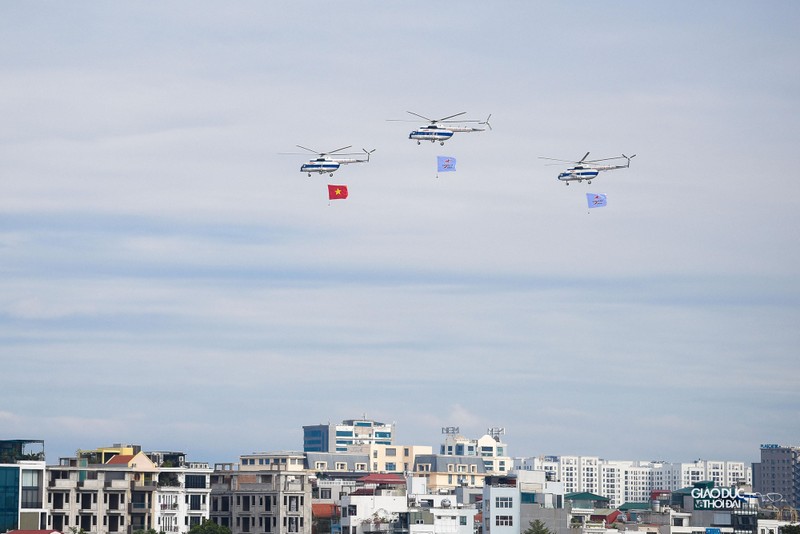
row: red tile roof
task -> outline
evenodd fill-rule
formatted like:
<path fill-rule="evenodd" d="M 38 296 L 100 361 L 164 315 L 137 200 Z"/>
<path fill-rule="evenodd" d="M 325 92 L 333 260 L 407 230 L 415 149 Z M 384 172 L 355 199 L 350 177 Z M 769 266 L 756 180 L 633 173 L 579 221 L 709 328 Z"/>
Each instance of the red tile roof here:
<path fill-rule="evenodd" d="M 126 465 L 133 459 L 134 455 L 124 455 L 118 454 L 108 460 L 107 464 L 119 464 Z"/>

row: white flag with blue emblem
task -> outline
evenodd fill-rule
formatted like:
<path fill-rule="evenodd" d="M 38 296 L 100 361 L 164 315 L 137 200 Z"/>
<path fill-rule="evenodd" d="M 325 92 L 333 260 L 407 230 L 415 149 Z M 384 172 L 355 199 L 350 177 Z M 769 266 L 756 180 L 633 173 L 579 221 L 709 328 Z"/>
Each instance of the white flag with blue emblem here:
<path fill-rule="evenodd" d="M 446 156 L 437 156 L 437 172 L 447 172 L 456 170 L 456 159 L 452 157 Z"/>
<path fill-rule="evenodd" d="M 586 195 L 589 208 L 604 207 L 607 205 L 607 199 L 606 194 L 602 193 L 598 194 L 592 193 L 587 193 Z"/>

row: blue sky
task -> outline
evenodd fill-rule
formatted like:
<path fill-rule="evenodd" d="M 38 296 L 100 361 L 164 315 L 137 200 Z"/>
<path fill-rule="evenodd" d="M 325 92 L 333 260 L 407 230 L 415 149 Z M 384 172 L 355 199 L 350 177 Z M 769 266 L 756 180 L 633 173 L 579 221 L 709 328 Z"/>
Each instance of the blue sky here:
<path fill-rule="evenodd" d="M 80 449 L 127 441 L 151 449 L 184 449 L 193 460 L 232 461 L 244 452 L 302 448 L 302 426 L 363 416 L 396 423 L 398 442 L 439 446 L 442 426 L 456 426 L 473 438 L 502 425 L 510 455 L 579 454 L 615 459 L 757 459 L 759 443 L 797 444 L 800 307 L 796 154 L 800 111 L 800 7 L 794 2 L 452 2 L 200 2 L 159 3 L 9 2 L 0 5 L 0 188 L 0 357 L 4 387 L 0 393 L 0 437 L 45 439 L 49 462 Z M 437 117 L 465 111 L 476 120 L 492 114 L 493 131 L 456 135 L 446 146 L 409 142 L 406 110 Z M 629 169 L 602 174 L 594 183 L 565 186 L 539 156 L 577 159 L 589 150 L 595 158 L 637 153 Z M 282 155 L 299 145 L 328 150 L 347 145 L 376 150 L 370 163 L 344 167 L 331 179 L 299 173 L 304 157 Z M 347 184 L 349 199 L 328 203 L 326 183 Z M 456 157 L 458 171 L 436 175 L 436 155 Z M 587 211 L 585 192 L 607 193 L 608 207 Z"/>

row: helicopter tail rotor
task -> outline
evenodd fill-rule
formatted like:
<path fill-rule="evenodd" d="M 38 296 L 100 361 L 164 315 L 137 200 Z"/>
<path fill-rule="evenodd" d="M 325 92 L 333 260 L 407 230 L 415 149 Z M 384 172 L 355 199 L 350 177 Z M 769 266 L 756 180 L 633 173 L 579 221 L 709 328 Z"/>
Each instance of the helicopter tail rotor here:
<path fill-rule="evenodd" d="M 629 168 L 631 159 L 632 159 L 637 155 L 635 154 L 629 157 L 622 154 L 622 155 L 627 161 L 627 165 L 625 166 Z"/>
<path fill-rule="evenodd" d="M 364 148 L 361 149 L 366 153 L 367 159 L 366 161 L 369 162 L 371 153 L 372 153 L 377 149 L 368 150 Z"/>
<path fill-rule="evenodd" d="M 485 125 L 490 129 L 488 130 L 492 130 L 492 127 L 489 121 L 491 117 L 491 115 L 490 113 L 485 121 L 478 122 L 480 123 L 478 124 Z"/>

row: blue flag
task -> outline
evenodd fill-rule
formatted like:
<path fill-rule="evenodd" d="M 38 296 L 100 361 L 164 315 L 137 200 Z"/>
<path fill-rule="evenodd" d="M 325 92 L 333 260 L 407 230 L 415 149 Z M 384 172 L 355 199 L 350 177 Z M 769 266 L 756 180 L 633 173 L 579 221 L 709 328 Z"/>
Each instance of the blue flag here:
<path fill-rule="evenodd" d="M 607 205 L 607 201 L 606 194 L 602 193 L 598 194 L 592 193 L 587 193 L 586 195 L 589 208 L 604 207 Z"/>
<path fill-rule="evenodd" d="M 452 157 L 446 156 L 437 156 L 437 172 L 441 172 L 456 171 L 456 159 Z"/>

